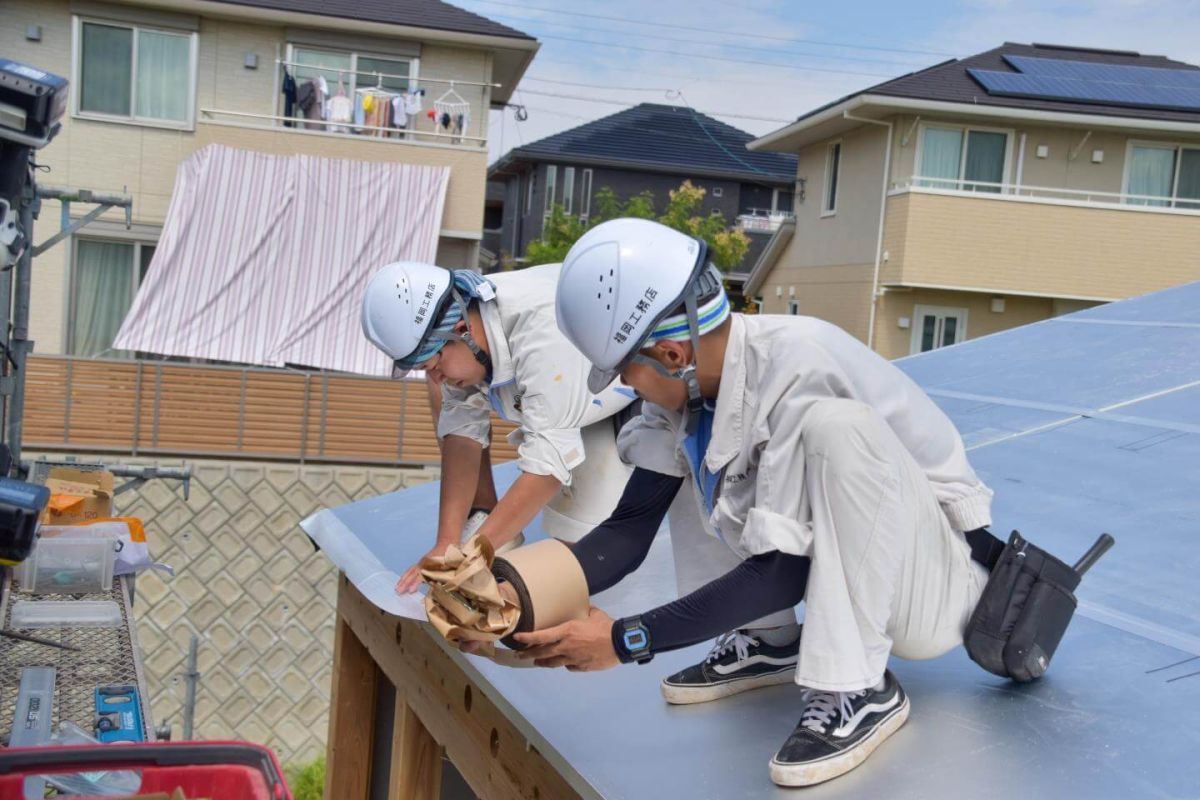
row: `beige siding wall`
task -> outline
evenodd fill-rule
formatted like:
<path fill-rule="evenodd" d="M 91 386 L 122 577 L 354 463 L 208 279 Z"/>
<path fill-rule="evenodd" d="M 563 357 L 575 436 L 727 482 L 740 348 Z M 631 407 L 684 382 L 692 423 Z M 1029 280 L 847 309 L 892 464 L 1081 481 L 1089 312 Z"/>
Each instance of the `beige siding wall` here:
<path fill-rule="evenodd" d="M 1146 210 L 1092 208 L 977 197 L 947 196 L 912 193 L 890 197 L 884 247 L 888 257 L 880 275 L 882 284 L 975 288 L 987 291 L 1041 294 L 1053 297 L 1095 299 L 1124 298 L 1200 279 L 1200 215 Z"/>
<path fill-rule="evenodd" d="M 201 21 L 198 42 L 196 123 L 194 131 L 172 130 L 67 117 L 59 137 L 38 156 L 52 171 L 40 177 L 43 183 L 106 191 L 128 191 L 134 198 L 134 222 L 160 226 L 165 217 L 179 164 L 199 148 L 211 143 L 275 153 L 303 153 L 317 156 L 449 166 L 452 170 L 443 222 L 445 232 L 481 233 L 487 150 L 370 140 L 278 129 L 255 129 L 219 123 L 198 113 L 202 107 L 271 115 L 279 111 L 274 59 L 285 54 L 286 41 L 284 28 L 204 17 Z M 0 53 L 68 77 L 72 75 L 71 9 L 68 0 L 8 0 L 3 4 Z M 38 353 L 64 352 L 71 247 L 66 241 L 39 257 L 35 264 L 30 331 Z M 484 50 L 425 43 L 421 52 L 420 75 L 480 82 L 490 80 L 491 56 Z M 473 106 L 469 135 L 486 136 L 486 92 L 481 87 L 457 86 L 456 91 Z M 61 208 L 57 202 L 46 202 L 35 237 L 44 240 L 56 229 Z M 26 42 L 24 32 L 29 23 L 42 26 L 42 42 Z M 449 86 L 428 83 L 426 109 Z M 246 53 L 258 54 L 259 69 L 247 70 L 242 62 Z M 449 244 L 451 254 L 459 258 L 472 245 Z M 432 130 L 432 122 L 422 115 L 419 130 Z M 123 220 L 123 213 L 109 212 L 107 219 Z M 235 118 L 217 118 L 224 123 Z"/>
<path fill-rule="evenodd" d="M 805 181 L 805 199 L 796 205 L 796 228 L 790 249 L 781 256 L 777 266 L 786 269 L 801 267 L 867 263 L 874 261 L 884 158 L 885 128 L 866 126 L 841 137 L 842 149 L 836 214 L 825 216 L 822 212 L 827 186 L 827 165 L 831 141 L 822 142 L 803 149 L 799 154 L 798 177 Z"/>
<path fill-rule="evenodd" d="M 922 115 L 919 120 L 910 114 L 891 117 L 897 131 L 893 157 L 892 183 L 904 183 L 917 174 L 922 127 L 929 125 L 972 125 L 1011 133 L 1012 147 L 1006 177 L 1009 182 L 1016 182 L 1021 153 L 1021 141 L 1024 134 L 1024 156 L 1020 180 L 1022 186 L 1114 193 L 1122 193 L 1127 150 L 1130 141 L 1169 143 L 1200 144 L 1200 135 L 1184 136 L 1130 131 L 1117 131 L 1093 128 L 1039 125 L 1017 121 L 1002 123 L 968 115 Z M 1092 163 L 1093 150 L 1103 150 L 1101 163 Z M 1048 151 L 1045 159 L 1036 156 L 1038 145 L 1045 145 Z M 1077 147 L 1079 151 L 1073 160 L 1070 155 Z M 911 129 L 906 145 L 901 142 Z"/>
<path fill-rule="evenodd" d="M 976 338 L 1045 319 L 1092 305 L 1088 303 L 1062 310 L 1054 299 L 1009 296 L 1005 297 L 1005 310 L 999 313 L 991 311 L 992 294 L 929 290 L 912 290 L 890 291 L 880 299 L 879 304 L 876 334 L 876 351 L 888 359 L 910 355 L 914 310 L 917 305 L 967 309 L 966 339 Z M 909 328 L 900 328 L 901 318 L 909 320 Z"/>
<path fill-rule="evenodd" d="M 799 314 L 821 318 L 840 326 L 861 340 L 866 342 L 869 320 L 869 307 L 873 264 L 813 267 L 778 267 L 761 289 L 763 300 L 762 313 L 781 314 L 789 313 L 789 302 L 795 300 Z M 786 251 L 781 257 L 781 265 L 789 257 Z"/>

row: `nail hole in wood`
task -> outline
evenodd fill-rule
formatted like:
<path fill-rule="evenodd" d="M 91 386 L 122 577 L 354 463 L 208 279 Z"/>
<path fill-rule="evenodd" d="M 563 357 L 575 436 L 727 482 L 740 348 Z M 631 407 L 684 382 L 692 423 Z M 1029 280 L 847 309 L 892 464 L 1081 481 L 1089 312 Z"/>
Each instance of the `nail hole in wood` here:
<path fill-rule="evenodd" d="M 498 755 L 499 747 L 499 735 L 497 730 L 494 727 L 491 732 L 490 741 L 490 751 L 492 756 L 494 757 Z"/>
<path fill-rule="evenodd" d="M 395 640 L 398 645 L 402 639 L 402 632 L 403 628 L 402 623 L 398 622 L 395 627 Z"/>
<path fill-rule="evenodd" d="M 468 684 L 464 690 L 464 707 L 467 712 L 470 712 L 472 707 L 472 693 L 471 688 Z"/>

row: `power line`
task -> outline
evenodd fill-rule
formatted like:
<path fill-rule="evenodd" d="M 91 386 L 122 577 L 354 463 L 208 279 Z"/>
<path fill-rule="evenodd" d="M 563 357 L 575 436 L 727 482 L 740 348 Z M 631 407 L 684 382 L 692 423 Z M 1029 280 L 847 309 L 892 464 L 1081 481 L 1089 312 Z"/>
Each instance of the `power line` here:
<path fill-rule="evenodd" d="M 587 122 L 594 121 L 589 118 L 552 109 L 529 106 L 524 106 L 528 110 L 578 120 L 586 123 Z"/>
<path fill-rule="evenodd" d="M 493 13 L 489 15 L 498 19 L 519 23 L 534 22 L 540 25 L 549 25 L 593 33 L 606 33 L 643 38 L 651 38 L 661 41 L 696 44 L 712 47 L 754 51 L 761 51 L 762 45 L 737 44 L 701 39 L 666 36 L 659 33 L 636 33 L 627 31 L 599 28 L 532 18 Z M 827 53 L 816 53 L 789 49 L 771 51 L 778 54 L 831 60 L 860 62 L 912 68 L 922 66 L 911 62 Z"/>
<path fill-rule="evenodd" d="M 556 14 L 624 23 L 629 24 L 713 34 L 712 29 L 699 27 L 657 22 L 650 22 L 626 18 L 562 10 L 543 6 L 535 6 L 522 3 L 503 2 L 499 0 L 474 0 L 483 4 L 551 13 Z M 930 55 L 955 58 L 957 54 L 939 51 L 898 48 L 825 41 L 799 39 L 790 37 L 734 32 L 722 32 L 723 35 L 734 36 L 771 41 L 788 42 L 818 46 L 900 53 L 918 55 Z M 533 18 L 526 17 L 522 19 L 533 21 Z"/>
<path fill-rule="evenodd" d="M 802 66 L 763 61 L 695 54 L 657 48 L 651 48 L 635 45 L 604 42 L 553 35 L 542 35 L 541 38 L 589 45 L 672 55 L 676 57 L 744 64 L 810 72 L 865 76 L 881 78 L 890 78 L 894 76 L 889 73 L 878 73 Z"/>
<path fill-rule="evenodd" d="M 658 88 L 617 86 L 576 82 L 542 78 L 528 75 L 523 75 L 522 80 L 530 80 L 542 83 L 546 83 L 587 88 L 604 89 L 616 91 L 634 91 L 658 93 L 665 93 L 677 90 L 673 88 Z"/>
<path fill-rule="evenodd" d="M 687 85 L 691 83 L 722 83 L 742 85 L 760 85 L 767 82 L 767 79 L 759 78 L 755 80 L 740 78 L 699 77 L 695 74 L 688 75 L 677 73 L 665 73 L 655 70 L 653 74 L 654 78 L 675 78 L 688 83 L 682 85 Z M 535 63 L 539 66 L 557 66 L 571 68 L 578 68 L 581 64 L 574 62 L 560 61 L 548 58 L 543 60 L 540 56 Z M 648 73 L 645 69 L 637 69 L 605 65 L 604 69 L 608 72 L 612 71 L 629 73 L 644 76 Z M 788 78 L 782 80 L 792 80 Z"/>
<path fill-rule="evenodd" d="M 522 89 L 522 93 L 532 95 L 620 106 L 629 108 L 639 104 L 603 98 L 597 98 L 561 93 L 544 92 L 536 90 Z M 689 110 L 697 113 L 729 118 L 789 124 L 795 121 L 794 119 L 774 118 L 746 115 L 734 112 L 709 111 L 693 109 L 687 106 L 679 106 L 679 108 Z"/>

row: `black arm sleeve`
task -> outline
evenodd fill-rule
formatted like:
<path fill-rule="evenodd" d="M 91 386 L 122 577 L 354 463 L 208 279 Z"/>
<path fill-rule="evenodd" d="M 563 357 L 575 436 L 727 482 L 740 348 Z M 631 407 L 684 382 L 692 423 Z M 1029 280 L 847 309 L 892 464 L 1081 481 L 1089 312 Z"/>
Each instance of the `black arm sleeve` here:
<path fill-rule="evenodd" d="M 649 632 L 652 654 L 680 648 L 706 640 L 739 627 L 769 613 L 793 607 L 804 598 L 811 559 L 775 551 L 747 559 L 729 572 L 684 597 L 643 614 L 640 619 Z M 623 644 L 623 621 L 618 619 L 613 626 L 613 642 L 619 657 L 624 661 L 630 660 Z"/>
<path fill-rule="evenodd" d="M 645 559 L 659 526 L 684 479 L 636 467 L 615 510 L 608 519 L 575 543 L 568 545 L 582 566 L 587 581 L 589 594 L 595 594 L 613 586 L 639 566 Z"/>

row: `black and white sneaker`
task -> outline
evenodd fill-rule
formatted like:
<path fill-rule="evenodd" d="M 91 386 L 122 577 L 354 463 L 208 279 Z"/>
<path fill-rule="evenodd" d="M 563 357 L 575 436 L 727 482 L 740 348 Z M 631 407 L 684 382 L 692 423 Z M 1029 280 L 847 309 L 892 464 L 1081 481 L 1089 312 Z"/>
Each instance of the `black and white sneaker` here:
<path fill-rule="evenodd" d="M 776 647 L 761 641 L 756 637 L 741 631 L 733 631 L 720 636 L 704 660 L 664 679 L 660 685 L 664 699 L 670 704 L 691 704 L 711 701 L 752 689 L 792 682 L 798 658 L 798 646 L 796 642 Z"/>
<path fill-rule="evenodd" d="M 806 706 L 799 723 L 791 735 L 770 762 L 770 775 L 773 782 L 782 786 L 805 786 L 820 783 L 842 775 L 861 764 L 880 744 L 903 725 L 909 715 L 909 700 L 893 674 L 886 671 L 883 688 L 851 692 L 806 691 Z"/>

